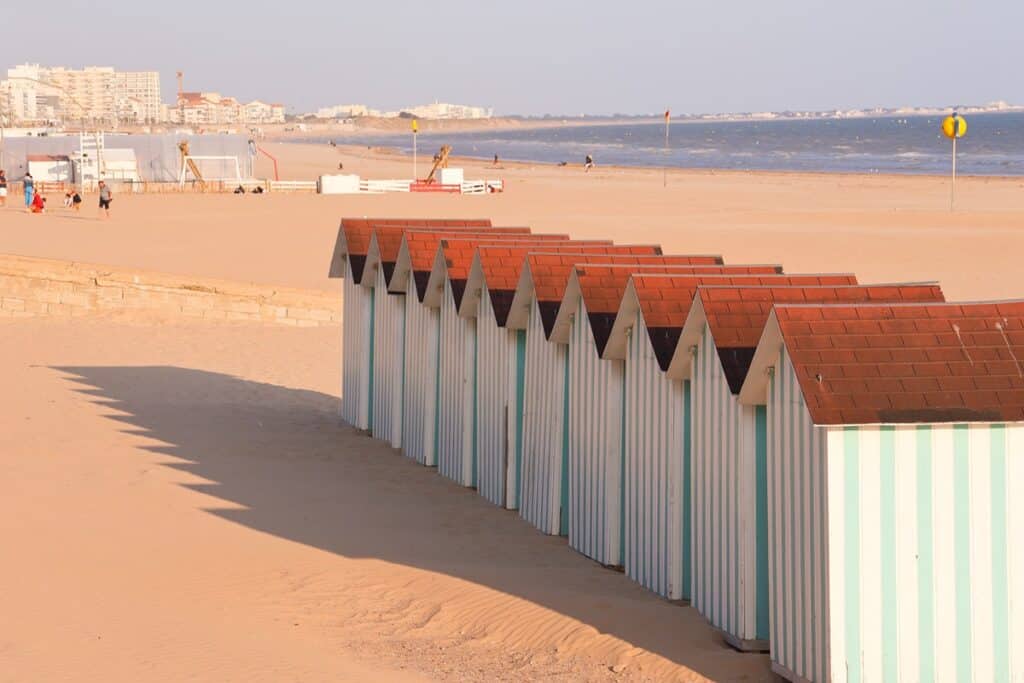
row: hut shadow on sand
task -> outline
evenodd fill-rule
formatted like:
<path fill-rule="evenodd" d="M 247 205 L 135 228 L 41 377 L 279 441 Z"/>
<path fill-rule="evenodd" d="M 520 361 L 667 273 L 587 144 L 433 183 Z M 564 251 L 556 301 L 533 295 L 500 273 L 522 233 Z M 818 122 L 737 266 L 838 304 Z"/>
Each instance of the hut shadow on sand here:
<path fill-rule="evenodd" d="M 108 418 L 125 423 L 125 431 L 163 442 L 145 450 L 177 459 L 164 464 L 212 482 L 185 486 L 231 504 L 230 509 L 207 508 L 210 513 L 244 526 L 347 557 L 377 559 L 452 576 L 522 598 L 656 654 L 710 678 L 724 681 L 743 669 L 751 674 L 746 680 L 776 680 L 768 671 L 767 656 L 735 653 L 693 609 L 668 602 L 569 549 L 564 538 L 542 535 L 517 515 L 487 503 L 476 491 L 458 486 L 373 439 L 344 425 L 338 417 L 338 398 L 326 394 L 249 381 L 223 374 L 171 366 L 55 367 L 96 403 L 123 413 Z"/>

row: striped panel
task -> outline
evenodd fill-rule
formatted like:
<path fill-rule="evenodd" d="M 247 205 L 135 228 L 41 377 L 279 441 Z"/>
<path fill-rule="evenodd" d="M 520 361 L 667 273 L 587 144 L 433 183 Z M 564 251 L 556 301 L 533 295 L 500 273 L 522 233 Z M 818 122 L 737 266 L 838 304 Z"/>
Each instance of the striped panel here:
<path fill-rule="evenodd" d="M 342 420 L 359 429 L 369 429 L 370 347 L 372 332 L 370 310 L 373 292 L 355 282 L 350 265 L 346 259 L 343 287 L 342 384 Z"/>
<path fill-rule="evenodd" d="M 406 312 L 406 339 L 404 353 L 405 381 L 403 387 L 403 410 L 402 447 L 405 455 L 423 465 L 435 466 L 434 435 L 438 401 L 437 397 L 439 315 L 438 310 L 423 305 L 418 301 L 414 281 L 410 276 L 405 298 Z"/>
<path fill-rule="evenodd" d="M 622 361 L 606 361 L 599 358 L 584 304 L 581 298 L 574 318 L 568 351 L 569 373 L 569 520 L 568 537 L 570 546 L 581 553 L 605 565 L 618 566 L 622 563 L 622 511 L 624 391 L 624 366 Z"/>
<path fill-rule="evenodd" d="M 405 313 L 405 295 L 387 293 L 383 269 L 378 269 L 373 294 L 375 301 L 374 330 L 373 399 L 373 412 L 375 417 L 373 425 L 373 436 L 390 443 L 393 448 L 401 448 L 402 406 L 402 387 L 404 379 Z"/>
<path fill-rule="evenodd" d="M 1024 425 L 957 424 L 831 428 L 829 432 L 829 505 L 831 510 L 829 571 L 831 586 L 831 675 L 834 680 L 861 681 L 1023 681 L 1020 603 L 1024 584 L 1016 539 L 1024 538 L 1024 524 L 1013 492 L 1024 491 Z"/>
<path fill-rule="evenodd" d="M 757 528 L 758 523 L 757 504 L 764 491 L 757 488 L 757 449 L 756 408 L 739 404 L 729 388 L 712 335 L 706 324 L 694 358 L 692 391 L 693 403 L 693 449 L 692 460 L 693 482 L 693 606 L 715 626 L 741 641 L 769 640 L 765 627 L 758 631 L 758 606 L 762 605 L 762 621 L 766 627 L 767 586 L 758 589 L 758 568 L 765 570 L 767 543 L 761 543 L 765 556 L 759 563 Z"/>
<path fill-rule="evenodd" d="M 438 415 L 436 427 L 435 446 L 439 474 L 471 488 L 476 482 L 474 442 L 476 374 L 476 320 L 460 318 L 455 308 L 450 283 L 446 280 L 439 314 Z"/>
<path fill-rule="evenodd" d="M 626 385 L 625 398 L 625 552 L 624 565 L 627 576 L 649 589 L 669 599 L 686 599 L 690 597 L 689 584 L 684 585 L 682 544 L 688 533 L 683 527 L 683 510 L 689 507 L 689 499 L 682 490 L 684 462 L 683 454 L 684 412 L 684 383 L 666 378 L 657 361 L 642 317 L 639 312 L 629 336 L 625 366 Z"/>
<path fill-rule="evenodd" d="M 538 307 L 535 301 L 532 305 L 526 336 L 526 364 L 524 410 L 522 481 L 522 498 L 519 515 L 545 533 L 555 535 L 561 532 L 562 504 L 563 456 L 567 458 L 567 452 L 563 453 L 566 395 L 567 347 L 547 341 Z"/>
<path fill-rule="evenodd" d="M 825 474 L 832 467 L 831 435 L 813 425 L 788 356 L 783 350 L 769 386 L 767 410 L 767 459 L 770 637 L 771 659 L 775 670 L 810 681 L 829 681 L 829 644 L 825 638 L 829 612 L 829 580 L 834 578 L 835 565 L 826 563 L 830 551 L 838 543 L 835 524 L 842 521 L 830 511 L 842 507 L 833 490 L 833 481 Z"/>
<path fill-rule="evenodd" d="M 510 445 L 512 438 L 514 401 L 510 400 L 514 386 L 515 332 L 497 325 L 489 294 L 485 286 L 481 291 L 477 321 L 477 365 L 478 387 L 476 407 L 477 423 L 476 450 L 479 469 L 478 490 L 481 496 L 496 505 L 505 506 L 507 498 L 507 480 L 510 467 L 510 453 L 514 452 Z"/>

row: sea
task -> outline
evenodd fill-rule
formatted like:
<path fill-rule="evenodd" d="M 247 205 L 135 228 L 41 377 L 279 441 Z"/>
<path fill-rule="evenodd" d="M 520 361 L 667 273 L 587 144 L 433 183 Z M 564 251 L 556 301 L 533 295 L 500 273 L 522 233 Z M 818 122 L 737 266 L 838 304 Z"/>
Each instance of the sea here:
<path fill-rule="evenodd" d="M 465 132 L 421 131 L 417 139 L 418 151 L 428 159 L 443 144 L 452 145 L 454 155 L 491 159 L 496 153 L 500 160 L 581 164 L 588 153 L 598 165 L 775 171 L 922 174 L 947 174 L 951 171 L 952 142 L 941 134 L 940 124 L 943 116 L 886 116 L 861 118 L 736 121 L 681 121 L 670 124 L 667 148 L 664 123 L 612 123 Z M 967 135 L 957 142 L 957 173 L 964 175 L 1001 176 L 1024 176 L 1024 112 L 969 114 Z M 386 147 L 412 153 L 412 132 L 348 136 L 336 139 L 338 143 Z M 327 143 L 324 137 L 306 142 Z"/>

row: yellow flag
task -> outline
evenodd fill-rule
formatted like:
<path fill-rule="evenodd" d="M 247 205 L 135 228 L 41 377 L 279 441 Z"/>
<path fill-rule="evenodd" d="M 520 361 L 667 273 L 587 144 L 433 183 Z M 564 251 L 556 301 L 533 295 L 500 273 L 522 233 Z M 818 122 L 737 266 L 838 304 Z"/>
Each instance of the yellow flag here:
<path fill-rule="evenodd" d="M 418 131 L 418 120 L 416 119 L 412 119 L 412 130 L 414 134 L 419 132 Z"/>

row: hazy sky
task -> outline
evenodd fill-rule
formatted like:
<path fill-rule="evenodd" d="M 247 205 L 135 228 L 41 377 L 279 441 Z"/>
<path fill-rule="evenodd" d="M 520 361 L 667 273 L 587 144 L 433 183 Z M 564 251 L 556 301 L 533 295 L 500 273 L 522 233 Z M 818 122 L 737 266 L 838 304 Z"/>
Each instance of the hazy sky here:
<path fill-rule="evenodd" d="M 55 65 L 111 65 L 124 70 L 159 70 L 163 76 L 164 100 L 173 101 L 176 69 L 185 70 L 186 90 L 215 90 L 242 98 L 281 101 L 297 113 L 336 103 L 363 103 L 386 109 L 438 100 L 492 106 L 500 113 L 645 113 L 671 108 L 680 113 L 970 103 L 1004 100 L 1024 104 L 1024 0 L 716 0 L 692 1 L 471 0 L 374 1 L 313 0 L 265 2 L 51 0 L 45 3 L 4 2 L 0 55 L 7 66 L 26 61 Z"/>

